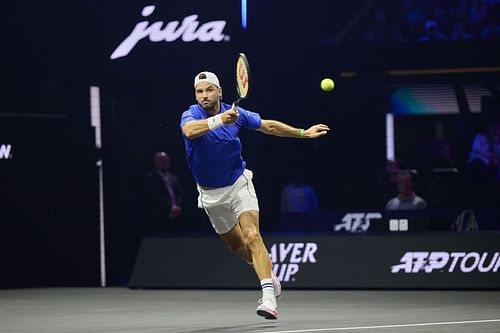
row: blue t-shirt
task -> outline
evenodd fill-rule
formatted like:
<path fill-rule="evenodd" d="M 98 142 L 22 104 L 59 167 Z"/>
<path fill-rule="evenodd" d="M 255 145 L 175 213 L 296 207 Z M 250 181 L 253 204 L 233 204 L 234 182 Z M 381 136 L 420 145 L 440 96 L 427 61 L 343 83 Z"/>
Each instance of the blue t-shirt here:
<path fill-rule="evenodd" d="M 246 163 L 242 157 L 242 146 L 238 135 L 241 128 L 259 129 L 261 125 L 261 119 L 259 114 L 238 107 L 239 117 L 234 125 L 226 125 L 211 131 L 201 137 L 191 140 L 183 135 L 186 151 L 186 159 L 190 169 L 197 183 L 202 186 L 214 188 L 218 188 L 232 185 L 243 173 L 246 167 Z M 181 130 L 186 123 L 195 120 L 206 119 L 211 116 L 199 104 L 192 105 L 182 115 L 180 126 Z M 230 104 L 221 103 L 221 114 L 231 108 Z"/>

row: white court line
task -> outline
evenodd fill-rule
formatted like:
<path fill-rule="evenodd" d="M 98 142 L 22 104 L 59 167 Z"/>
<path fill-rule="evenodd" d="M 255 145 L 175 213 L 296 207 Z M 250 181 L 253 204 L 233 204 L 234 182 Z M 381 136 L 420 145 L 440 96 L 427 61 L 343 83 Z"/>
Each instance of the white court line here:
<path fill-rule="evenodd" d="M 378 329 L 387 328 L 393 328 L 416 327 L 429 326 L 452 325 L 470 324 L 485 323 L 500 322 L 500 319 L 490 319 L 486 320 L 476 320 L 464 321 L 442 322 L 419 323 L 415 324 L 402 324 L 390 325 L 370 326 L 348 327 L 330 328 L 308 329 L 297 330 L 275 331 L 263 331 L 260 333 L 293 333 L 316 332 L 343 331 L 356 330 Z"/>

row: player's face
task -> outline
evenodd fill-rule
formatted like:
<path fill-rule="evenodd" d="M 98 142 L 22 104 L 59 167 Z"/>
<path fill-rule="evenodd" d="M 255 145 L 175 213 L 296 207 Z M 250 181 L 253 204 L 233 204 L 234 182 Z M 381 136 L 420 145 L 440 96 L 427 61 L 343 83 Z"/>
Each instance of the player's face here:
<path fill-rule="evenodd" d="M 206 82 L 200 82 L 195 88 L 195 94 L 197 102 L 207 111 L 213 110 L 219 105 L 222 94 L 222 89 L 210 83 Z"/>

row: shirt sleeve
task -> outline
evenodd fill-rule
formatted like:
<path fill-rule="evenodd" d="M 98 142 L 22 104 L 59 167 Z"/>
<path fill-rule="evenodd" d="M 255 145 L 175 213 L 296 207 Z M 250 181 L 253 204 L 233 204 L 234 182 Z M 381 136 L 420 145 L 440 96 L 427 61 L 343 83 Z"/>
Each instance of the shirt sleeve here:
<path fill-rule="evenodd" d="M 242 120 L 242 127 L 245 128 L 253 129 L 257 129 L 261 127 L 261 118 L 259 114 L 254 112 L 249 111 L 242 108 L 238 108 L 239 113 Z"/>
<path fill-rule="evenodd" d="M 201 117 L 197 117 L 191 109 L 189 109 L 182 114 L 180 125 L 181 131 L 183 126 L 184 127 L 185 124 L 191 121 L 197 120 L 201 119 Z"/>

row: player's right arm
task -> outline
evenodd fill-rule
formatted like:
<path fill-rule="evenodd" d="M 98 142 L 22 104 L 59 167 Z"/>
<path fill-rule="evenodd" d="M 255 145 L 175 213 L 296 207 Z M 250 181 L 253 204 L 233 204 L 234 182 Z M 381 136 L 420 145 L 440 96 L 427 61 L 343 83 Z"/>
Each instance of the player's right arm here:
<path fill-rule="evenodd" d="M 192 140 L 202 136 L 209 132 L 208 122 L 207 119 L 202 119 L 200 120 L 195 120 L 187 122 L 182 128 L 182 131 L 184 135 L 185 136 L 190 140 Z"/>
<path fill-rule="evenodd" d="M 183 134 L 190 140 L 198 138 L 208 133 L 210 130 L 208 123 L 212 117 L 206 119 L 194 120 L 186 122 L 182 128 Z M 239 117 L 239 113 L 233 109 L 229 109 L 220 115 L 223 124 L 225 125 L 234 124 Z"/>

